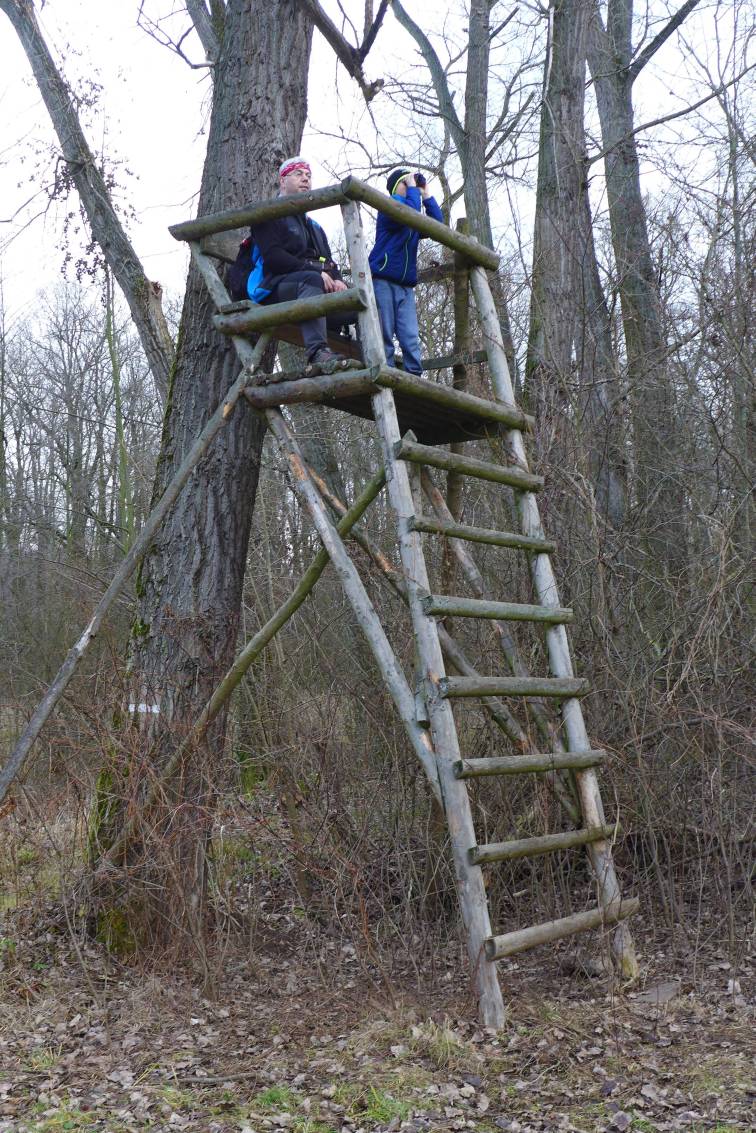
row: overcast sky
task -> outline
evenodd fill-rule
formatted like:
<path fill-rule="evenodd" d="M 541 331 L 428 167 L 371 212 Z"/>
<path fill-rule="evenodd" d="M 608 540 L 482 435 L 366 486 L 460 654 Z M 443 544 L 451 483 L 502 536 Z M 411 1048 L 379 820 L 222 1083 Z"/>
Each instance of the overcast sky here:
<path fill-rule="evenodd" d="M 123 200 L 133 204 L 137 221 L 128 226 L 148 275 L 175 293 L 182 292 L 187 252 L 168 235 L 167 226 L 193 215 L 204 153 L 210 79 L 204 69 L 193 70 L 137 27 L 138 0 L 48 0 L 38 16 L 46 37 L 64 71 L 77 84 L 86 78 L 104 87 L 96 115 L 84 122 L 90 144 L 124 161 L 119 176 Z M 38 287 L 57 277 L 61 261 L 62 209 L 53 205 L 45 215 L 45 198 L 39 187 L 49 175 L 52 129 L 16 35 L 4 14 L 0 13 L 0 227 L 1 276 L 7 327 L 33 308 Z M 315 183 L 327 183 L 366 159 L 361 149 L 323 138 L 321 133 L 359 135 L 374 150 L 373 128 L 344 71 L 338 72 L 329 48 L 315 34 L 315 72 L 319 77 L 319 89 L 310 89 L 311 124 L 303 144 L 310 154 L 323 155 L 325 166 L 314 161 Z M 690 81 L 691 61 L 675 38 L 660 54 L 636 91 L 639 122 L 678 108 L 695 88 Z M 412 75 L 416 53 L 390 14 L 379 38 L 379 48 L 368 58 L 366 70 L 370 78 L 386 73 Z M 713 3 L 705 1 L 685 26 L 702 52 L 716 55 L 713 31 Z M 404 136 L 401 119 L 381 97 L 373 104 L 384 131 L 383 145 L 400 157 Z M 445 18 L 444 11 L 429 9 L 424 0 L 405 0 L 405 6 L 420 23 Z M 176 0 L 147 0 L 146 9 L 157 18 L 183 6 Z M 662 176 L 649 163 L 644 167 L 645 187 L 654 187 Z M 363 0 L 342 0 L 359 25 Z M 186 47 L 193 60 L 202 59 L 198 45 L 188 40 Z M 498 227 L 500 232 L 511 224 L 508 201 Z M 654 14 L 660 19 L 665 16 L 664 0 L 653 0 Z M 523 5 L 518 18 L 532 18 L 533 6 Z M 338 211 L 325 220 L 326 228 L 339 223 Z M 325 2 L 336 15 L 335 0 Z"/>

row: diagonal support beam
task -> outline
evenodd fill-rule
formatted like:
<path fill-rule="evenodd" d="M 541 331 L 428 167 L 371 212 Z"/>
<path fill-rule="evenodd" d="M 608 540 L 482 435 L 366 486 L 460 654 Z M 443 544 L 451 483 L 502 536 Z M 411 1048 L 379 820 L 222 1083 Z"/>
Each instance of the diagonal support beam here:
<path fill-rule="evenodd" d="M 280 411 L 276 409 L 266 409 L 263 414 L 288 464 L 293 486 L 311 517 L 325 549 L 332 562 L 380 669 L 384 680 L 404 723 L 414 750 L 423 765 L 434 793 L 439 793 L 435 754 L 430 733 L 419 725 L 416 719 L 414 697 L 357 571 L 327 514 L 323 500 L 314 483 L 296 442 Z M 190 242 L 190 248 L 193 259 L 204 280 L 212 298 L 218 308 L 229 302 L 229 296 L 214 267 L 196 242 Z M 242 362 L 248 365 L 253 353 L 252 345 L 242 336 L 233 336 L 232 340 Z"/>

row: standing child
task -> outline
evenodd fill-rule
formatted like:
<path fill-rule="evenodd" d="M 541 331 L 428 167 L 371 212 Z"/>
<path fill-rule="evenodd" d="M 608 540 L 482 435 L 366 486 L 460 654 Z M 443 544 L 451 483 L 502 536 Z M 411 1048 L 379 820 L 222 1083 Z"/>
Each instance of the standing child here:
<path fill-rule="evenodd" d="M 407 372 L 420 375 L 422 370 L 419 334 L 414 292 L 417 281 L 417 249 L 420 236 L 418 231 L 380 212 L 377 223 L 375 244 L 369 258 L 375 294 L 381 322 L 387 362 L 393 366 L 395 353 L 394 338 L 398 340 L 402 353 L 403 367 Z M 387 181 L 387 190 L 393 199 L 420 213 L 422 206 L 430 217 L 439 221 L 444 221 L 439 205 L 428 192 L 423 174 L 413 174 L 408 168 L 398 168 L 391 173 Z"/>

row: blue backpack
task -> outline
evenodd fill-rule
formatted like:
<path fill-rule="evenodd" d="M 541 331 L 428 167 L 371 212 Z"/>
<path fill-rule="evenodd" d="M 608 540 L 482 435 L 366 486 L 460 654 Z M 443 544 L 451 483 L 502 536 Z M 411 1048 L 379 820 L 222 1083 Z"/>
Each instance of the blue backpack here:
<path fill-rule="evenodd" d="M 260 303 L 270 295 L 270 290 L 261 286 L 264 273 L 263 260 L 259 249 L 250 235 L 240 244 L 236 259 L 228 269 L 227 280 L 231 297 L 235 301 L 249 299 L 256 303 Z"/>

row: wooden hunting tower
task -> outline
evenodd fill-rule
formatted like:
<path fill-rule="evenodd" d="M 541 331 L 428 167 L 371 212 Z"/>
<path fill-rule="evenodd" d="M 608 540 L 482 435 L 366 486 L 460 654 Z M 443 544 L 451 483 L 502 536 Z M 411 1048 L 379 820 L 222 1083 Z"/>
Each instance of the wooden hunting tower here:
<path fill-rule="evenodd" d="M 186 222 L 170 229 L 176 239 L 187 241 L 217 310 L 215 327 L 232 338 L 241 364 L 240 375 L 195 442 L 113 581 L 124 580 L 207 448 L 242 400 L 265 418 L 289 470 L 292 485 L 312 519 L 323 547 L 306 582 L 244 649 L 196 724 L 194 736 L 202 732 L 263 646 L 298 605 L 328 561 L 332 563 L 417 755 L 446 817 L 471 970 L 483 1022 L 498 1028 L 506 1017 L 495 962 L 534 945 L 610 925 L 613 957 L 625 977 L 638 969 L 626 917 L 638 908 L 637 899 L 622 900 L 610 849 L 614 828 L 605 819 L 596 771 L 607 753 L 590 745 L 580 704 L 589 683 L 575 676 L 566 633 L 573 611 L 561 606 L 551 557 L 556 548 L 543 531 L 537 499 L 544 478 L 529 471 L 524 439 L 533 421 L 516 405 L 498 317 L 487 274 L 498 269 L 498 255 L 475 240 L 399 204 L 352 177 L 340 184 Z M 454 252 L 455 286 L 471 290 L 485 347 L 490 396 L 483 397 L 387 366 L 360 216 L 359 201 L 392 216 Z M 267 306 L 231 302 L 216 265 L 230 256 L 221 234 L 285 215 L 299 214 L 340 204 L 353 282 L 346 292 Z M 491 928 L 483 866 L 498 862 L 585 846 L 598 892 L 594 909 L 498 935 Z M 311 401 L 374 420 L 384 462 L 337 524 L 330 517 L 325 487 L 308 468 L 280 406 Z M 385 485 L 394 516 L 401 569 L 400 590 L 410 610 L 415 642 L 415 673 L 405 675 L 343 540 Z M 479 845 L 468 790 L 468 779 L 521 774 L 546 776 L 571 815 L 573 829 Z M 362 359 L 353 366 L 308 367 L 300 374 L 263 373 L 260 366 L 266 346 L 276 338 L 297 339 L 297 321 L 343 310 L 358 310 Z M 464 525 L 454 520 L 426 469 L 440 469 L 513 489 L 519 530 L 503 531 Z M 533 591 L 530 604 L 488 599 L 471 550 L 477 543 L 526 556 Z M 492 715 L 510 738 L 514 755 L 468 759 L 460 749 L 452 701 L 471 697 Z M 437 618 L 484 618 L 494 625 L 510 670 L 505 676 L 480 675 Z M 424 553 L 424 539 L 446 539 L 469 593 L 456 596 L 432 593 Z M 508 624 L 527 623 L 544 636 L 550 674 L 531 676 L 520 655 Z M 49 711 L 107 608 L 102 603 L 46 698 Z M 46 716 L 38 712 L 0 778 L 0 800 Z M 532 743 L 505 703 L 510 698 L 525 698 L 539 743 Z M 464 442 L 489 439 L 506 464 L 464 454 Z M 465 343 L 464 329 L 458 326 L 457 343 Z M 547 712 L 547 701 L 558 707 L 559 715 Z"/>

